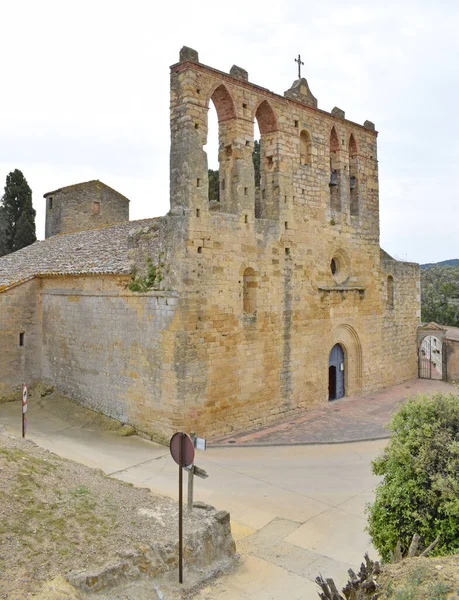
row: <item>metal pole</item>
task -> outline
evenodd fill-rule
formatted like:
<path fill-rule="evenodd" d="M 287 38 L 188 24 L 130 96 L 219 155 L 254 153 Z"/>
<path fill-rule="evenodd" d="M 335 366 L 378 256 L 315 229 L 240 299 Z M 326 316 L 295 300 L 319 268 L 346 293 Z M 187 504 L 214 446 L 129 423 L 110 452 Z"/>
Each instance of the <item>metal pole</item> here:
<path fill-rule="evenodd" d="M 180 433 L 180 440 L 179 453 L 180 457 L 179 474 L 179 583 L 182 584 L 183 582 L 183 529 L 182 525 L 183 521 L 183 473 L 182 469 L 183 461 L 183 433 Z"/>
<path fill-rule="evenodd" d="M 193 498 L 194 476 L 194 466 L 193 464 L 188 472 L 188 511 L 192 512 L 193 502 Z"/>

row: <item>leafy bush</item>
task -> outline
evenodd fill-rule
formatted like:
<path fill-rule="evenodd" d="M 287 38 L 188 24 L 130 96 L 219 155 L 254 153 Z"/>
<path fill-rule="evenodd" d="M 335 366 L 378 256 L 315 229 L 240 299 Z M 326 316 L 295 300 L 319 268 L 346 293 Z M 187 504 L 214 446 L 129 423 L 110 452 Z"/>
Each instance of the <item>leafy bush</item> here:
<path fill-rule="evenodd" d="M 376 501 L 368 507 L 369 521 L 368 530 L 375 546 L 384 560 L 388 562 L 399 539 L 405 555 L 414 533 L 421 535 L 420 546 L 427 547 L 438 535 L 440 539 L 432 554 L 438 555 L 459 552 L 459 397 L 455 395 L 444 395 L 437 393 L 431 397 L 419 396 L 406 402 L 393 417 L 389 426 L 393 436 L 382 455 L 373 462 L 373 473 L 384 478 L 376 489 Z"/>
<path fill-rule="evenodd" d="M 154 289 L 160 289 L 161 282 L 163 279 L 163 272 L 164 264 L 161 262 L 155 266 L 150 258 L 147 258 L 146 265 L 146 275 L 143 277 L 139 277 L 135 271 L 132 274 L 132 279 L 128 286 L 128 290 L 135 292 L 147 292 Z"/>

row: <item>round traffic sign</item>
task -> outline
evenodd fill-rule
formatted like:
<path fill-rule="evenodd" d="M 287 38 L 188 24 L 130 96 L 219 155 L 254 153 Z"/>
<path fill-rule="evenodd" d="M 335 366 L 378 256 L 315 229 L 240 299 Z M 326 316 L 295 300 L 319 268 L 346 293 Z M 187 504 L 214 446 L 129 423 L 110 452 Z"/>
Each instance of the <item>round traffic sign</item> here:
<path fill-rule="evenodd" d="M 23 384 L 22 393 L 22 404 L 25 405 L 27 404 L 27 385 L 25 384 Z"/>
<path fill-rule="evenodd" d="M 193 464 L 195 454 L 193 442 L 187 434 L 182 432 L 177 432 L 172 437 L 170 441 L 170 450 L 172 457 L 177 464 L 182 467 L 187 467 Z"/>

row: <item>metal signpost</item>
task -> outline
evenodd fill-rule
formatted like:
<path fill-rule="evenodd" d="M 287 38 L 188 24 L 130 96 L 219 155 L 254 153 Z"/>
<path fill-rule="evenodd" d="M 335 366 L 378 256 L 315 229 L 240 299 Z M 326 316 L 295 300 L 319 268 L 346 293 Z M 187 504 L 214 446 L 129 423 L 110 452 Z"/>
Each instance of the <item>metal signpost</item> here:
<path fill-rule="evenodd" d="M 27 385 L 23 382 L 22 389 L 22 437 L 25 438 L 26 429 L 26 425 L 27 423 L 25 414 L 27 410 Z"/>
<path fill-rule="evenodd" d="M 170 451 L 173 459 L 179 466 L 179 583 L 183 583 L 183 486 L 182 467 L 192 467 L 195 453 L 193 443 L 190 437 L 186 434 L 182 432 L 178 432 L 173 435 L 170 441 Z"/>
<path fill-rule="evenodd" d="M 191 467 L 185 467 L 188 472 L 188 501 L 187 505 L 188 511 L 192 512 L 193 505 L 194 483 L 194 476 L 201 477 L 199 478 L 205 479 L 208 477 L 208 473 L 204 470 L 194 465 L 189 466 Z"/>
<path fill-rule="evenodd" d="M 194 465 L 190 465 L 192 466 L 187 468 L 188 472 L 188 501 L 187 505 L 188 511 L 192 511 L 193 506 L 194 484 L 194 476 L 196 476 L 205 479 L 209 476 L 206 471 Z M 195 433 L 191 433 L 190 436 L 194 445 L 196 449 L 205 451 L 207 443 L 205 438 L 196 437 Z"/>

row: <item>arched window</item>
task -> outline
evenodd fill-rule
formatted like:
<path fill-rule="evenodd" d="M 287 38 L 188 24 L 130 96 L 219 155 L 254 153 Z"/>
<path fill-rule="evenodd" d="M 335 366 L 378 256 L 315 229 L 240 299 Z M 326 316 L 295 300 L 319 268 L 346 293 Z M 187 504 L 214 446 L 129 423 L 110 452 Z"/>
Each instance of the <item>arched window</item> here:
<path fill-rule="evenodd" d="M 335 127 L 331 129 L 329 150 L 330 156 L 330 179 L 329 183 L 330 193 L 330 207 L 332 210 L 339 211 L 341 210 L 341 198 L 340 183 L 341 175 L 339 169 L 339 160 L 338 154 L 340 149 L 338 136 Z"/>
<path fill-rule="evenodd" d="M 258 285 L 257 277 L 255 272 L 253 268 L 248 268 L 244 271 L 243 280 L 243 309 L 244 313 L 251 315 L 255 314 L 257 305 L 256 300 L 257 291 Z"/>
<path fill-rule="evenodd" d="M 265 100 L 260 103 L 255 112 L 254 119 L 254 141 L 259 134 L 259 143 L 254 143 L 254 152 L 253 156 L 255 179 L 255 218 L 272 218 L 272 195 L 273 179 L 272 174 L 276 169 L 276 161 L 277 145 L 275 132 L 279 129 L 276 116 L 271 106 L 268 101 Z"/>
<path fill-rule="evenodd" d="M 262 136 L 267 133 L 272 133 L 278 129 L 276 116 L 270 104 L 265 100 L 261 102 L 256 111 L 255 116 L 258 122 L 260 133 Z"/>
<path fill-rule="evenodd" d="M 389 309 L 393 309 L 394 307 L 394 282 L 393 278 L 390 274 L 387 279 L 387 305 Z"/>
<path fill-rule="evenodd" d="M 208 103 L 209 107 L 207 129 L 207 142 L 204 147 L 208 156 L 208 179 L 209 183 L 208 194 L 209 201 L 224 201 L 230 191 L 225 193 L 225 180 L 228 178 L 227 157 L 232 148 L 228 148 L 227 121 L 236 117 L 236 111 L 234 102 L 227 88 L 221 83 L 212 93 Z"/>
<path fill-rule="evenodd" d="M 303 130 L 300 135 L 300 165 L 311 165 L 311 137 L 307 130 Z"/>
<path fill-rule="evenodd" d="M 349 154 L 349 174 L 350 208 L 350 212 L 351 216 L 358 216 L 359 212 L 359 199 L 358 164 L 357 153 L 358 153 L 356 141 L 353 134 L 351 134 L 349 140 L 348 152 Z"/>

